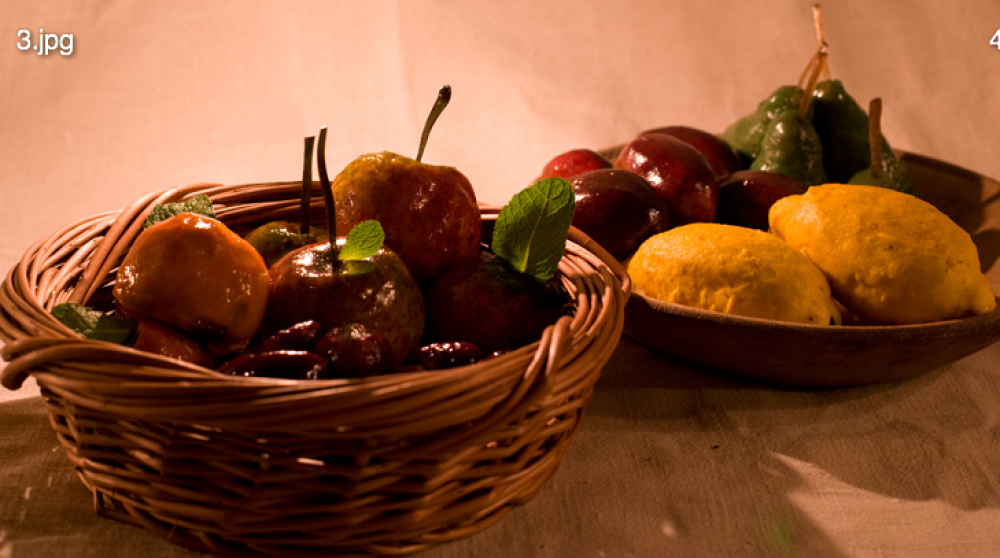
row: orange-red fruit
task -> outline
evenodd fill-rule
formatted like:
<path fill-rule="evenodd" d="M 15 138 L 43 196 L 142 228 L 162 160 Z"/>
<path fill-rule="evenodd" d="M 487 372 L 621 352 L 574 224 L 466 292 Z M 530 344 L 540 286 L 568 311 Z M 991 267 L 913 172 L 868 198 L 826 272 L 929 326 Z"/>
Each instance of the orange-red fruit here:
<path fill-rule="evenodd" d="M 140 233 L 118 270 L 113 293 L 119 306 L 129 314 L 151 317 L 181 329 L 207 344 L 214 353 L 221 354 L 242 351 L 260 327 L 266 309 L 270 280 L 264 261 L 252 246 L 217 220 L 197 214 L 185 213 L 158 223 Z"/>

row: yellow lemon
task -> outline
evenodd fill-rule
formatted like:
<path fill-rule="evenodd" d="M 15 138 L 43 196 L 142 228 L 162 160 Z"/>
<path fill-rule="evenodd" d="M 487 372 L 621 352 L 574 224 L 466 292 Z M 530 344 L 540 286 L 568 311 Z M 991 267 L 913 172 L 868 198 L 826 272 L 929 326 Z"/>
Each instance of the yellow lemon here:
<path fill-rule="evenodd" d="M 922 323 L 991 312 L 996 306 L 996 300 L 981 269 L 977 250 L 969 234 L 930 204 L 910 195 L 879 187 L 834 184 L 813 187 L 805 194 L 785 197 L 772 206 L 769 216 L 771 232 L 808 257 L 824 272 L 837 299 L 853 312 L 873 322 L 889 324 Z"/>
<path fill-rule="evenodd" d="M 831 296 L 829 285 L 820 270 L 808 259 L 771 234 L 754 229 L 710 223 L 696 223 L 678 227 L 651 237 L 644 242 L 629 262 L 628 268 L 635 292 L 651 298 L 708 310 L 751 317 L 823 325 L 840 324 L 840 313 Z"/>

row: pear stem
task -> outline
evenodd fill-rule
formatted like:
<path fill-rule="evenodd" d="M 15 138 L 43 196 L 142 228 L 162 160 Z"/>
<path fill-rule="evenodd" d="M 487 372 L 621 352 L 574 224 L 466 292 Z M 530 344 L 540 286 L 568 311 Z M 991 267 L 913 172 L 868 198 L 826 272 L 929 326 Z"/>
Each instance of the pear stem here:
<path fill-rule="evenodd" d="M 871 171 L 873 178 L 880 179 L 884 176 L 884 171 L 882 157 L 882 136 L 880 128 L 880 123 L 882 108 L 882 103 L 881 98 L 877 97 L 871 100 L 869 110 L 869 136 L 871 160 Z"/>
<path fill-rule="evenodd" d="M 325 155 L 325 147 L 326 141 L 327 129 L 325 126 L 320 129 L 317 152 L 317 163 L 322 191 L 323 192 L 331 250 L 331 269 L 335 269 L 338 261 L 338 256 L 336 220 L 336 215 L 335 204 L 332 192 L 332 187 L 328 176 Z"/>
<path fill-rule="evenodd" d="M 803 95 L 797 113 L 797 117 L 800 122 L 805 121 L 812 98 L 814 89 L 816 85 L 822 70 L 825 66 L 827 55 L 827 46 L 822 44 L 814 57 L 815 65 L 811 60 L 810 65 L 812 69 L 807 82 L 806 86 L 803 91 Z"/>
<path fill-rule="evenodd" d="M 304 146 L 304 151 L 301 198 L 300 205 L 300 234 L 306 237 L 310 232 L 310 213 L 312 182 L 312 157 L 315 138 L 314 136 L 305 137 Z"/>
<path fill-rule="evenodd" d="M 431 129 L 438 118 L 450 101 L 451 95 L 451 89 L 450 85 L 444 85 L 439 91 L 438 96 L 428 116 L 423 129 L 416 159 L 417 163 L 421 161 Z"/>
<path fill-rule="evenodd" d="M 822 15 L 822 9 L 821 5 L 817 3 L 812 6 L 815 29 L 818 43 L 820 47 L 821 47 L 827 44 L 825 37 Z M 828 62 L 827 65 L 823 70 L 823 77 L 828 80 L 831 79 L 831 73 Z"/>

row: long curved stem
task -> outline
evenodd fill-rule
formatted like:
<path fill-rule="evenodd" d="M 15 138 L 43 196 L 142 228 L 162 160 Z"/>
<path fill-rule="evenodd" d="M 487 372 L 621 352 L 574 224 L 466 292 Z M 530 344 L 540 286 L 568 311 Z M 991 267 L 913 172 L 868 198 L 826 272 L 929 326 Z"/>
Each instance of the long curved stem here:
<path fill-rule="evenodd" d="M 798 109 L 797 115 L 798 121 L 804 121 L 808 113 L 809 106 L 813 96 L 813 92 L 819 78 L 819 76 L 825 66 L 827 54 L 827 49 L 825 44 L 818 49 L 816 56 L 816 63 L 813 67 L 803 92 L 803 96 Z"/>
<path fill-rule="evenodd" d="M 428 116 L 423 129 L 416 159 L 417 163 L 421 161 L 431 129 L 438 118 L 450 101 L 451 95 L 451 89 L 450 85 L 444 85 L 440 90 L 437 98 Z"/>
<path fill-rule="evenodd" d="M 821 47 L 827 44 L 825 37 L 822 14 L 822 7 L 819 3 L 813 5 L 812 9 L 814 18 L 814 22 L 818 45 Z M 829 60 L 823 70 L 823 77 L 828 80 L 831 79 L 831 72 L 829 64 Z"/>

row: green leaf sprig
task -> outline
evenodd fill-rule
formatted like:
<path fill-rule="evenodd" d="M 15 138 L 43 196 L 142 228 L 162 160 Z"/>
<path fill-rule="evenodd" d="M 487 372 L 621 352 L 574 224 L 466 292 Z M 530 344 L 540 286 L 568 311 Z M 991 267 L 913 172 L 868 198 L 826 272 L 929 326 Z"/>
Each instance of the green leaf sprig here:
<path fill-rule="evenodd" d="M 344 245 L 339 248 L 338 259 L 342 261 L 360 261 L 375 255 L 384 243 L 385 235 L 380 223 L 374 220 L 367 220 L 356 225 L 347 235 Z"/>
<path fill-rule="evenodd" d="M 144 229 L 162 221 L 183 213 L 194 213 L 206 216 L 214 219 L 216 215 L 211 199 L 206 195 L 195 195 L 182 202 L 160 204 L 156 204 L 144 223 Z"/>
<path fill-rule="evenodd" d="M 52 309 L 51 314 L 62 323 L 86 339 L 105 341 L 118 344 L 128 344 L 134 334 L 136 327 L 136 322 L 130 318 L 110 315 L 104 313 L 76 303 L 62 303 Z"/>
<path fill-rule="evenodd" d="M 569 230 L 575 210 L 575 194 L 571 183 L 562 178 L 548 178 L 539 181 L 515 195 L 499 213 L 496 223 L 491 246 L 494 253 L 505 260 L 518 270 L 546 282 L 554 276 L 564 252 Z"/>

